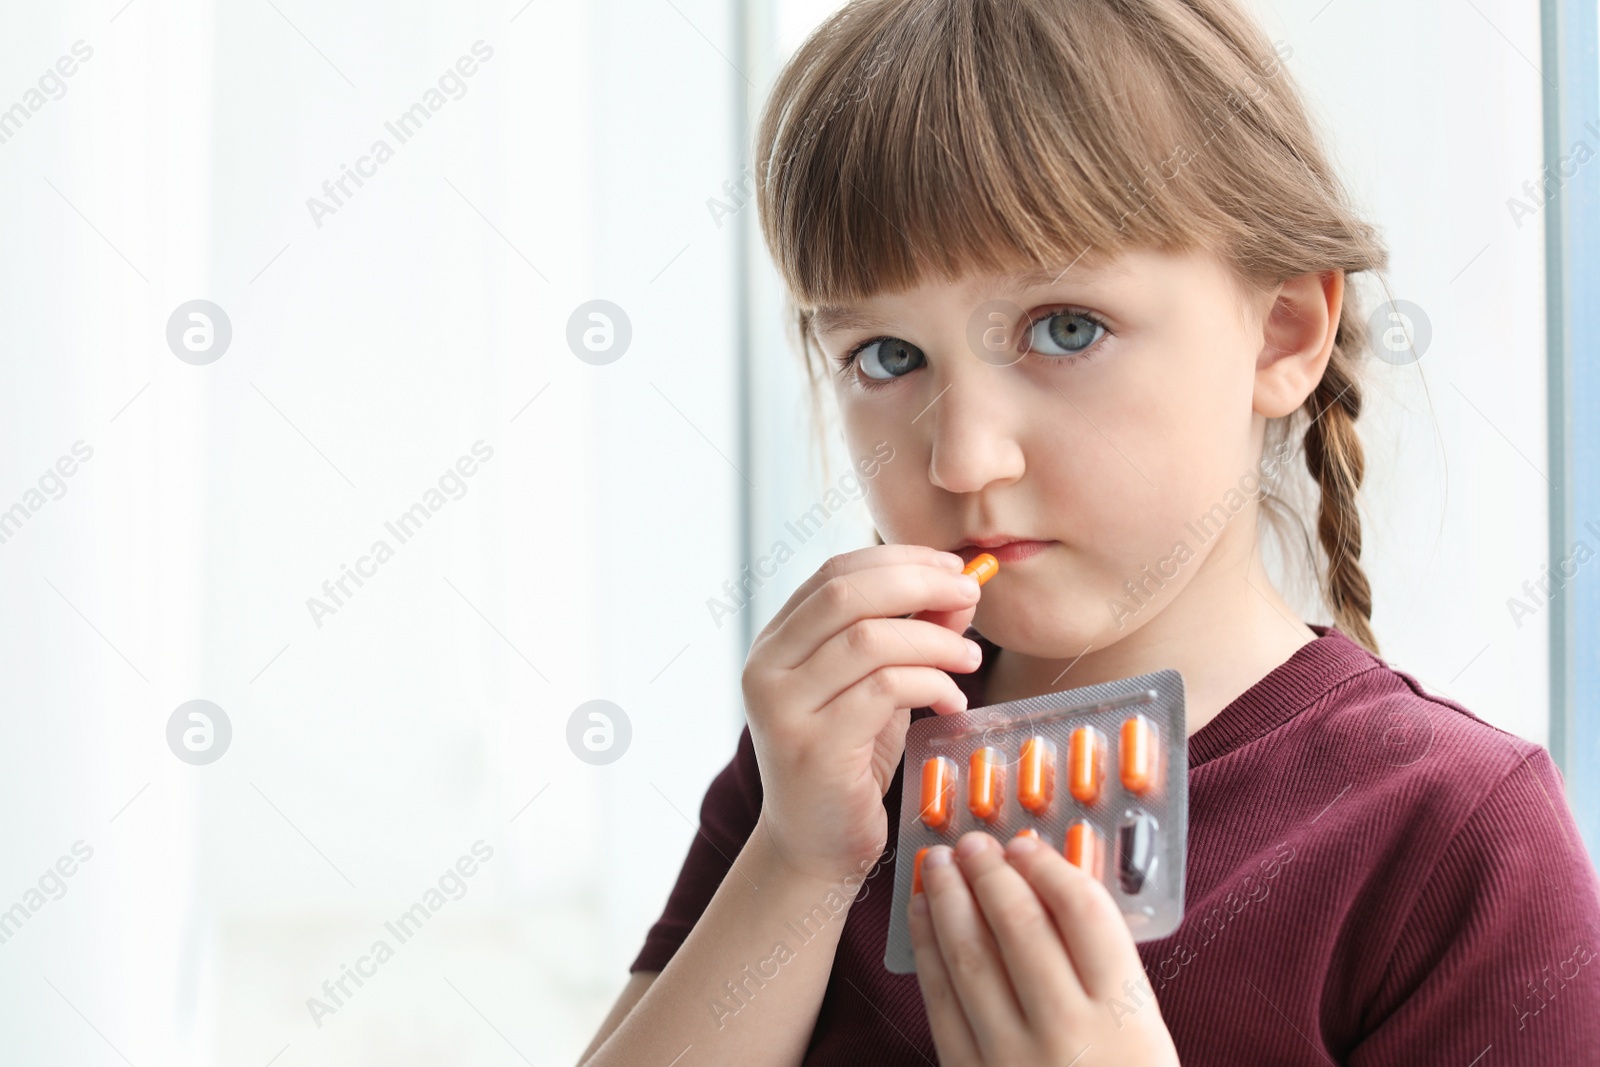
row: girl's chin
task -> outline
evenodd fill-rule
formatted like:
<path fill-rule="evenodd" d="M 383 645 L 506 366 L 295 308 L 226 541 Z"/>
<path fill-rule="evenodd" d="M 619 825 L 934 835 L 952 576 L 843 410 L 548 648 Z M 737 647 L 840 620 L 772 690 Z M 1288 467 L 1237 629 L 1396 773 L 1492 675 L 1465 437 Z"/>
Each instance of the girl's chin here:
<path fill-rule="evenodd" d="M 1109 613 L 1105 599 L 1089 600 L 1080 594 L 1064 605 L 1058 597 L 1042 610 L 1031 610 L 1029 606 L 1009 603 L 987 616 L 981 603 L 972 623 L 984 637 L 1001 647 L 1030 657 L 1054 659 L 1072 659 L 1090 648 L 1101 649 L 1117 642 L 1135 629 L 1135 619 L 1124 619 L 1122 627 Z"/>

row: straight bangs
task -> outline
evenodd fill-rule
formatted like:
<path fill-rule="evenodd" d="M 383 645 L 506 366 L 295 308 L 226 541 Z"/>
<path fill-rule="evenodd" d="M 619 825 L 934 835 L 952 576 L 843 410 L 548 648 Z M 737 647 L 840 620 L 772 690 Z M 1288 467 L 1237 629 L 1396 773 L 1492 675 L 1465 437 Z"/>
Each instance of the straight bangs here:
<path fill-rule="evenodd" d="M 1097 0 L 869 0 L 848 5 L 814 30 L 776 82 L 758 132 L 757 179 L 763 235 L 805 329 L 812 309 L 853 304 L 876 293 L 904 290 L 933 275 L 952 281 L 969 270 L 1064 269 L 1082 261 L 1089 267 L 1130 248 L 1173 250 L 1236 243 L 1246 229 L 1226 209 L 1273 192 L 1229 161 L 1229 143 L 1265 135 L 1270 97 L 1259 85 L 1262 70 L 1279 71 L 1273 49 L 1256 33 L 1256 55 L 1218 49 L 1214 27 L 1183 5 L 1152 5 L 1169 26 L 1149 27 Z M 1191 166 L 1203 146 L 1209 177 Z M 1215 102 L 1239 101 L 1220 115 Z"/>

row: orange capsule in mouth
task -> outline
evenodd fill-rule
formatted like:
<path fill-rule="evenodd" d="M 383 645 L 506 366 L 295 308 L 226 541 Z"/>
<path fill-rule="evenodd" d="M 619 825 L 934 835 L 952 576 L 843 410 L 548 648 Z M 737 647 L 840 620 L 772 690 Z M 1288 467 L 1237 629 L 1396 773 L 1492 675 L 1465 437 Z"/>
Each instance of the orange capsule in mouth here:
<path fill-rule="evenodd" d="M 912 895 L 923 893 L 923 889 L 921 872 L 924 859 L 930 847 L 923 847 L 917 851 L 914 857 L 912 883 Z"/>
<path fill-rule="evenodd" d="M 953 816 L 957 771 L 955 762 L 947 757 L 939 756 L 926 760 L 922 770 L 920 819 L 931 829 L 941 831 L 949 826 Z"/>
<path fill-rule="evenodd" d="M 1098 880 L 1103 876 L 1103 853 L 1099 836 L 1088 821 L 1080 820 L 1071 825 L 1067 832 L 1063 849 L 1065 857 L 1068 861 Z"/>
<path fill-rule="evenodd" d="M 1120 777 L 1123 785 L 1129 792 L 1139 795 L 1146 793 L 1154 784 L 1156 773 L 1157 749 L 1156 726 L 1143 714 L 1136 714 L 1123 722 L 1120 732 L 1119 759 Z"/>
<path fill-rule="evenodd" d="M 1083 805 L 1092 805 L 1099 799 L 1104 775 L 1104 762 L 1105 742 L 1099 731 L 1090 726 L 1079 726 L 1070 736 L 1068 768 L 1069 790 L 1074 799 Z"/>
<path fill-rule="evenodd" d="M 989 553 L 980 553 L 966 564 L 962 573 L 976 577 L 981 586 L 997 574 L 999 570 L 999 562 L 996 557 Z"/>
<path fill-rule="evenodd" d="M 972 752 L 969 763 L 968 807 L 974 816 L 986 822 L 992 822 L 997 818 L 1001 809 L 1004 787 L 1004 756 L 997 748 L 983 747 Z"/>
<path fill-rule="evenodd" d="M 1019 757 L 1018 782 L 1018 799 L 1023 808 L 1032 813 L 1039 814 L 1048 808 L 1053 797 L 1055 777 L 1055 763 L 1056 749 L 1054 743 L 1039 734 L 1028 738 L 1021 746 Z"/>

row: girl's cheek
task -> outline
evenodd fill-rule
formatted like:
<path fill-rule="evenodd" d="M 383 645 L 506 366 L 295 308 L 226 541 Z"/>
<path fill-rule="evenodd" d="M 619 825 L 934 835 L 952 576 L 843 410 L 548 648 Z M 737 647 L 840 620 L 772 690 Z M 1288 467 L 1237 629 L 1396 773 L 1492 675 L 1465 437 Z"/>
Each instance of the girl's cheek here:
<path fill-rule="evenodd" d="M 867 507 L 874 524 L 887 543 L 913 542 L 933 536 L 931 522 L 928 516 L 933 488 L 924 478 L 920 489 L 915 483 L 916 472 L 907 452 L 896 447 L 894 459 L 881 466 L 876 476 L 868 484 Z M 932 547 L 944 548 L 949 546 L 940 544 Z"/>

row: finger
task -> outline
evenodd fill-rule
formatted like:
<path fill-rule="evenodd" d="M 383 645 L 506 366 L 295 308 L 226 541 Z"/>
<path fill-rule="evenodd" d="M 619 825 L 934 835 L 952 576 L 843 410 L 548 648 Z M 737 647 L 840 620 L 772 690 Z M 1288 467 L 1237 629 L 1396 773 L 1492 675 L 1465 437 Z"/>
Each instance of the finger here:
<path fill-rule="evenodd" d="M 853 574 L 866 568 L 898 563 L 927 565 L 957 573 L 965 566 L 959 555 L 919 545 L 894 544 L 870 546 L 832 557 L 798 587 L 763 629 L 762 636 L 775 631 L 824 583 L 838 576 Z"/>
<path fill-rule="evenodd" d="M 829 732 L 843 745 L 861 744 L 875 739 L 895 712 L 904 709 L 930 707 L 950 713 L 966 710 L 967 698 L 949 675 L 935 668 L 896 665 L 878 668 L 823 706 L 817 714 L 826 718 L 818 723 L 820 728 Z"/>
<path fill-rule="evenodd" d="M 997 1062 L 1024 1025 L 1023 1014 L 992 935 L 948 846 L 935 846 L 925 858 L 922 868 L 924 889 L 944 966 L 985 1062 Z"/>
<path fill-rule="evenodd" d="M 1063 1013 L 1084 1005 L 1087 999 L 1051 917 L 1028 881 L 1006 860 L 1009 849 L 1041 848 L 1037 841 L 1024 837 L 1005 847 L 984 832 L 966 834 L 956 849 L 961 869 L 994 938 L 1023 1012 L 1038 1027 L 1060 1019 Z"/>
<path fill-rule="evenodd" d="M 964 634 L 971 625 L 976 612 L 976 605 L 952 611 L 944 610 L 926 610 L 912 614 L 912 619 L 930 622 L 950 630 L 957 634 Z"/>
<path fill-rule="evenodd" d="M 895 562 L 842 573 L 820 584 L 766 639 L 784 651 L 775 666 L 795 668 L 814 654 L 819 647 L 855 623 L 867 619 L 890 619 L 927 609 L 953 611 L 971 607 L 979 601 L 980 587 L 975 577 L 927 563 L 901 563 Z M 911 651 L 903 646 L 896 654 L 904 654 Z"/>
<path fill-rule="evenodd" d="M 882 667 L 903 665 L 933 668 L 946 674 L 969 673 L 981 664 L 982 650 L 976 642 L 949 629 L 928 622 L 908 619 L 868 618 L 854 623 L 825 642 L 805 663 L 791 673 L 784 689 L 797 704 L 820 707 L 846 688 Z"/>
<path fill-rule="evenodd" d="M 918 892 L 910 900 L 909 930 L 916 963 L 916 972 L 924 1000 L 932 1035 L 942 1064 L 980 1063 L 976 1043 L 941 956 L 925 893 Z"/>
<path fill-rule="evenodd" d="M 1143 979 L 1143 967 L 1134 939 L 1109 891 L 1098 881 L 1049 848 L 1007 848 L 1007 858 L 1026 879 L 1050 913 L 1082 985 L 1091 997 L 1100 998 L 1118 991 L 1127 978 Z"/>

